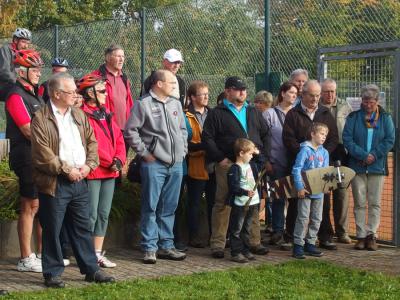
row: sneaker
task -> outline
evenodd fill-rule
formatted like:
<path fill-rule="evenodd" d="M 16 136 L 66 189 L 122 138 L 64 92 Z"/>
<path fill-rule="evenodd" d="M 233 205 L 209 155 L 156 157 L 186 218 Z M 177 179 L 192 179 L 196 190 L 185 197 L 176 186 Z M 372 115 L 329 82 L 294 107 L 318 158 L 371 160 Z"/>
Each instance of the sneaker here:
<path fill-rule="evenodd" d="M 273 232 L 272 225 L 268 225 L 265 230 L 265 233 L 271 235 Z"/>
<path fill-rule="evenodd" d="M 282 239 L 283 241 L 283 234 L 279 232 L 276 232 L 272 233 L 269 243 L 271 244 L 269 245 L 277 245 Z"/>
<path fill-rule="evenodd" d="M 244 257 L 248 259 L 249 261 L 256 260 L 256 257 L 250 252 L 246 253 L 242 253 Z"/>
<path fill-rule="evenodd" d="M 180 252 L 185 252 L 189 249 L 188 248 L 185 244 L 181 243 L 176 243 L 175 245 L 175 249 Z"/>
<path fill-rule="evenodd" d="M 367 236 L 365 240 L 365 248 L 370 251 L 376 251 L 378 248 L 378 246 L 376 242 L 376 236 L 375 238 L 374 234 L 371 234 Z"/>
<path fill-rule="evenodd" d="M 64 257 L 63 262 L 65 267 L 66 267 L 70 265 L 70 260 L 65 258 Z"/>
<path fill-rule="evenodd" d="M 212 257 L 215 258 L 220 259 L 224 258 L 224 251 L 221 249 L 216 249 L 212 250 Z"/>
<path fill-rule="evenodd" d="M 254 254 L 259 255 L 266 255 L 269 251 L 269 249 L 268 248 L 263 246 L 264 245 L 259 244 L 259 245 L 252 247 L 250 247 L 250 251 Z"/>
<path fill-rule="evenodd" d="M 354 249 L 359 250 L 364 250 L 365 248 L 365 239 L 363 238 L 359 238 L 357 242 L 354 247 Z"/>
<path fill-rule="evenodd" d="M 300 245 L 294 244 L 293 247 L 293 254 L 292 256 L 297 259 L 305 259 L 304 251 L 304 247 Z"/>
<path fill-rule="evenodd" d="M 319 247 L 322 248 L 329 250 L 337 250 L 337 248 L 336 244 L 330 241 L 321 241 L 320 239 L 319 243 Z"/>
<path fill-rule="evenodd" d="M 64 266 L 65 267 L 70 265 L 70 260 L 67 258 L 63 258 L 63 262 Z M 36 258 L 41 261 L 42 257 L 42 254 L 40 253 L 38 254 L 36 254 Z"/>
<path fill-rule="evenodd" d="M 352 240 L 347 234 L 339 237 L 338 237 L 337 241 L 340 243 L 347 244 L 351 244 L 352 242 Z"/>
<path fill-rule="evenodd" d="M 323 252 L 319 251 L 315 245 L 306 243 L 304 247 L 304 251 L 306 255 L 317 257 L 319 257 L 323 256 Z"/>
<path fill-rule="evenodd" d="M 115 277 L 109 275 L 103 271 L 101 270 L 99 270 L 94 273 L 85 275 L 85 281 L 89 282 L 102 283 L 111 283 L 115 282 Z"/>
<path fill-rule="evenodd" d="M 281 242 L 279 249 L 283 251 L 291 251 L 293 247 L 293 244 L 290 242 L 283 242 L 282 244 Z"/>
<path fill-rule="evenodd" d="M 20 260 L 19 261 L 17 265 L 17 270 L 21 272 L 34 272 L 41 273 L 42 271 L 42 264 L 40 259 L 38 259 L 34 253 L 31 253 L 29 256 Z"/>
<path fill-rule="evenodd" d="M 146 251 L 143 259 L 143 263 L 148 264 L 155 264 L 156 262 L 156 252 L 152 251 Z"/>
<path fill-rule="evenodd" d="M 239 253 L 238 255 L 232 256 L 231 257 L 231 261 L 233 261 L 239 263 L 247 263 L 248 261 L 248 260 L 243 254 Z"/>
<path fill-rule="evenodd" d="M 53 277 L 49 277 L 45 278 L 45 279 L 44 283 L 46 287 L 53 288 L 64 288 L 65 286 L 65 285 L 60 276 L 55 276 Z"/>
<path fill-rule="evenodd" d="M 105 251 L 103 251 L 99 257 L 97 262 L 100 267 L 105 268 L 112 268 L 116 267 L 116 263 L 111 262 L 106 256 L 105 258 Z"/>
<path fill-rule="evenodd" d="M 170 248 L 172 249 L 160 249 L 157 253 L 158 258 L 162 259 L 166 259 L 170 260 L 179 261 L 183 260 L 186 258 L 186 254 L 182 252 L 178 251 L 174 248 Z"/>

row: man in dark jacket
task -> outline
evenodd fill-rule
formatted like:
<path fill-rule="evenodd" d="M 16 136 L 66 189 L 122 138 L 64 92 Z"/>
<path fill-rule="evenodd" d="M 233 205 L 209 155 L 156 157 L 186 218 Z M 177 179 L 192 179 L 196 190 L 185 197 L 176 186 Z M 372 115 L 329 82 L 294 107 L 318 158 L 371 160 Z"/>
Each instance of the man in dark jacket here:
<path fill-rule="evenodd" d="M 177 87 L 174 91 L 173 97 L 180 101 L 182 108 L 185 108 L 186 89 L 186 85 L 184 80 L 179 76 L 177 74 L 184 61 L 181 52 L 175 49 L 170 49 L 165 52 L 163 57 L 162 66 L 163 64 L 163 69 L 167 70 L 171 72 L 176 76 L 177 82 Z M 151 84 L 151 80 L 154 70 L 151 75 L 144 81 L 142 89 L 140 94 L 141 96 L 150 92 Z"/>
<path fill-rule="evenodd" d="M 224 258 L 224 250 L 229 221 L 230 209 L 226 204 L 228 194 L 227 177 L 228 170 L 235 158 L 233 150 L 233 145 L 238 138 L 246 138 L 251 140 L 256 146 L 260 150 L 260 154 L 254 156 L 253 160 L 260 168 L 265 163 L 267 154 L 268 142 L 268 130 L 263 119 L 261 114 L 253 107 L 248 105 L 246 101 L 247 96 L 245 83 L 239 77 L 229 77 L 225 83 L 225 98 L 222 103 L 209 113 L 205 122 L 203 130 L 203 141 L 206 147 L 206 152 L 209 160 L 217 163 L 215 168 L 217 189 L 216 192 L 215 202 L 212 213 L 212 233 L 210 241 L 210 245 L 213 257 L 218 258 Z M 259 254 L 265 254 L 269 251 L 260 244 L 259 221 L 252 232 L 249 243 L 253 251 Z"/>
<path fill-rule="evenodd" d="M 329 133 L 323 146 L 327 149 L 330 155 L 336 149 L 338 142 L 338 132 L 336 123 L 328 108 L 319 104 L 321 92 L 321 85 L 315 80 L 308 80 L 303 88 L 302 97 L 301 102 L 289 111 L 285 119 L 282 135 L 284 144 L 288 151 L 289 166 L 293 164 L 300 149 L 300 144 L 308 139 L 313 122 L 318 122 L 328 125 Z M 297 212 L 297 199 L 290 199 L 286 220 L 286 239 L 291 240 L 293 233 Z M 320 245 L 324 245 L 327 249 L 332 246 L 330 241 L 320 241 Z"/>

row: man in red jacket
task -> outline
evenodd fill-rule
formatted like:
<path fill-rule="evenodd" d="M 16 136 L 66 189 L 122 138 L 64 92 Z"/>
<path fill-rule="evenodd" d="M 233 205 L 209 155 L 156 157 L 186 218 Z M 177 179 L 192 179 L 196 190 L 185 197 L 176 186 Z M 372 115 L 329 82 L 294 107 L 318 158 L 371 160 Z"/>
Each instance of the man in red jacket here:
<path fill-rule="evenodd" d="M 101 65 L 98 70 L 94 71 L 93 74 L 101 76 L 106 83 L 107 96 L 106 101 L 106 106 L 110 111 L 114 113 L 114 117 L 117 124 L 122 130 L 124 130 L 126 122 L 130 114 L 130 111 L 133 105 L 133 100 L 131 95 L 130 82 L 126 75 L 122 71 L 125 59 L 124 51 L 120 45 L 111 44 L 105 51 L 105 64 Z"/>

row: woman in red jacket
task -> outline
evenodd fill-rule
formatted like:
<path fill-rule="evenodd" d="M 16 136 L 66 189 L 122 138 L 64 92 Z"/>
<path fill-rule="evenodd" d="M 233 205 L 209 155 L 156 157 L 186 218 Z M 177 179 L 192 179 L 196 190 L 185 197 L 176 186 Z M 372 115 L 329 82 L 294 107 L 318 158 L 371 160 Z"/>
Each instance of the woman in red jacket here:
<path fill-rule="evenodd" d="M 104 239 L 108 223 L 108 219 L 111 207 L 115 184 L 115 178 L 117 178 L 126 159 L 126 154 L 124 140 L 120 129 L 105 106 L 107 92 L 104 82 L 100 76 L 89 74 L 81 78 L 78 83 L 78 91 L 83 96 L 84 102 L 81 108 L 86 114 L 95 134 L 96 139 L 98 143 L 98 152 L 100 164 L 96 169 L 91 171 L 87 178 L 88 180 L 90 208 L 90 220 L 91 228 L 94 238 L 94 246 L 98 260 L 99 267 L 111 268 L 117 265 L 107 259 L 102 251 Z"/>

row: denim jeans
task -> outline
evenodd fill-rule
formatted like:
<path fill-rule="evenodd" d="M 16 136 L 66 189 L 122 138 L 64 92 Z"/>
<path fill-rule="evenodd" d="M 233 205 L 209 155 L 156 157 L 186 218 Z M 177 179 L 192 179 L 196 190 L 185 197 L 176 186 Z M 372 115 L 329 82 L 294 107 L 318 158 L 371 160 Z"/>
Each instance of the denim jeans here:
<path fill-rule="evenodd" d="M 243 206 L 239 206 L 233 205 L 231 211 L 229 229 L 230 227 L 230 241 L 231 255 L 236 256 L 240 254 L 240 253 L 245 254 L 249 253 L 249 248 L 250 246 L 248 242 L 250 239 L 250 232 L 252 224 L 253 219 L 258 217 L 258 211 L 259 204 L 255 204 L 247 207 Z"/>
<path fill-rule="evenodd" d="M 169 249 L 174 248 L 174 238 L 173 229 L 175 216 L 175 212 L 178 203 L 183 171 L 182 166 L 182 162 L 177 162 L 171 168 L 162 163 L 157 160 L 153 162 L 142 162 L 140 171 L 142 180 L 141 199 L 141 233 L 142 237 L 141 246 L 144 251 L 155 251 L 159 248 L 164 249 Z"/>
<path fill-rule="evenodd" d="M 295 224 L 294 233 L 294 244 L 304 246 L 304 243 L 315 245 L 316 240 L 322 218 L 323 204 L 323 199 L 311 199 L 307 197 L 303 199 L 298 199 L 298 212 Z"/>

